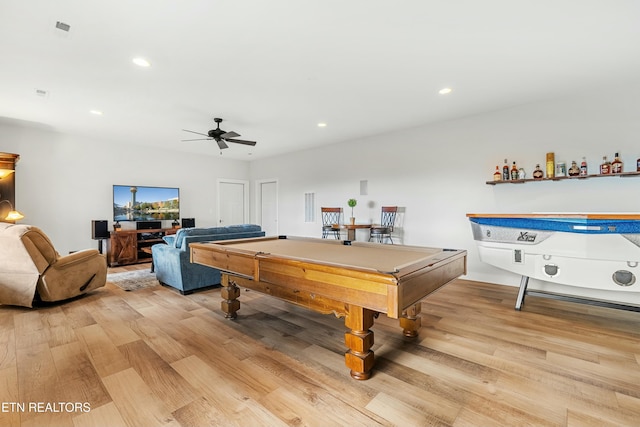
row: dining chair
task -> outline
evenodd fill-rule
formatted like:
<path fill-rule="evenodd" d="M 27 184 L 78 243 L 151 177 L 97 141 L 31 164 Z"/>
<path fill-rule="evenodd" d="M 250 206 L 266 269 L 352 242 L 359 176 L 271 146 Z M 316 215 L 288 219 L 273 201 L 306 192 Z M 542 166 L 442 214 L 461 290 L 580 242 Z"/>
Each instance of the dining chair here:
<path fill-rule="evenodd" d="M 369 241 L 373 240 L 383 244 L 386 238 L 393 244 L 392 236 L 397 212 L 397 206 L 383 206 L 381 209 L 381 220 L 380 225 L 373 225 L 370 229 L 370 236 Z"/>
<path fill-rule="evenodd" d="M 340 225 L 342 222 L 343 209 L 339 207 L 321 207 L 322 227 L 322 238 L 326 238 L 332 234 L 336 239 L 340 239 Z"/>

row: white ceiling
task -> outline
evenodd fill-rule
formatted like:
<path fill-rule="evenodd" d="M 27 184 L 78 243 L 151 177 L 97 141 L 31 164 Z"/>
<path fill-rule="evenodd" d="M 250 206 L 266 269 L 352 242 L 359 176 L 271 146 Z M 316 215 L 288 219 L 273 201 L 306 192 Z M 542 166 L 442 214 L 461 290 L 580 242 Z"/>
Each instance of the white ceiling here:
<path fill-rule="evenodd" d="M 215 127 L 213 117 L 223 117 L 222 129 L 242 134 L 239 138 L 259 141 L 255 148 L 232 144 L 223 153 L 224 157 L 248 160 L 384 133 L 435 122 L 531 102 L 589 88 L 601 88 L 629 78 L 640 79 L 640 0 L 179 0 L 0 0 L 0 120 L 82 135 L 91 135 L 93 140 L 110 140 L 216 155 L 220 153 L 214 141 L 179 142 L 197 136 L 181 130 L 188 129 L 204 133 Z M 147 58 L 153 65 L 142 69 L 131 62 L 138 55 Z M 71 26 L 69 33 L 54 28 L 58 20 Z M 447 96 L 437 94 L 442 87 L 454 88 Z M 90 110 L 104 111 L 102 116 L 91 115 Z M 46 96 L 38 96 L 37 90 L 46 90 Z"/>

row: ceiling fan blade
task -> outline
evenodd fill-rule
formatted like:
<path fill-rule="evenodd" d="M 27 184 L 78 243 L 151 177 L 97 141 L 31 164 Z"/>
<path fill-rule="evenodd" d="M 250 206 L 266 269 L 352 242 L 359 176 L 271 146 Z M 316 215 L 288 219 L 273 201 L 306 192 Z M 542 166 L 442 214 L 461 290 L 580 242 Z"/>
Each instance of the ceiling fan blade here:
<path fill-rule="evenodd" d="M 233 131 L 230 131 L 225 133 L 221 135 L 220 136 L 220 137 L 225 139 L 229 138 L 233 138 L 236 137 L 241 136 L 241 135 Z"/>
<path fill-rule="evenodd" d="M 253 141 L 242 140 L 236 139 L 232 139 L 226 138 L 225 140 L 228 142 L 237 143 L 251 146 L 255 146 L 257 142 Z"/>
<path fill-rule="evenodd" d="M 213 138 L 199 138 L 197 139 L 189 139 L 181 140 L 181 142 L 193 141 L 210 140 Z"/>
<path fill-rule="evenodd" d="M 228 145 L 221 139 L 217 140 L 216 140 L 218 145 L 220 149 L 224 149 L 228 148 Z"/>
<path fill-rule="evenodd" d="M 204 136 L 208 136 L 208 134 L 204 134 L 199 132 L 191 131 L 192 130 L 181 129 L 184 131 L 188 132 L 193 133 Z"/>

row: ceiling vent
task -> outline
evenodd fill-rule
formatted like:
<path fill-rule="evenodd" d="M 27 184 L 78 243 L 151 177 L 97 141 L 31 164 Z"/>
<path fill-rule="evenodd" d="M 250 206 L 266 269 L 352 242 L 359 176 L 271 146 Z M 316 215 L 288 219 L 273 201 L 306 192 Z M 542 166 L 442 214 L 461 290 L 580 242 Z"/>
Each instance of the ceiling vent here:
<path fill-rule="evenodd" d="M 66 32 L 69 32 L 70 28 L 70 25 L 67 24 L 60 21 L 57 21 L 56 24 L 56 28 Z"/>

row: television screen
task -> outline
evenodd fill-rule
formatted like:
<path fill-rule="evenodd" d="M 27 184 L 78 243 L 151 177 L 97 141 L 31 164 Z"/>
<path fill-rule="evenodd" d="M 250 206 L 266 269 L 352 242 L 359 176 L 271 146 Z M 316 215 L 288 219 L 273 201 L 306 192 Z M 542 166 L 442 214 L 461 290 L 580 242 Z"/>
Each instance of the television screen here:
<path fill-rule="evenodd" d="M 174 220 L 179 219 L 179 188 L 134 186 L 122 185 L 113 185 L 113 205 L 114 221 L 140 221 L 163 220 Z"/>

